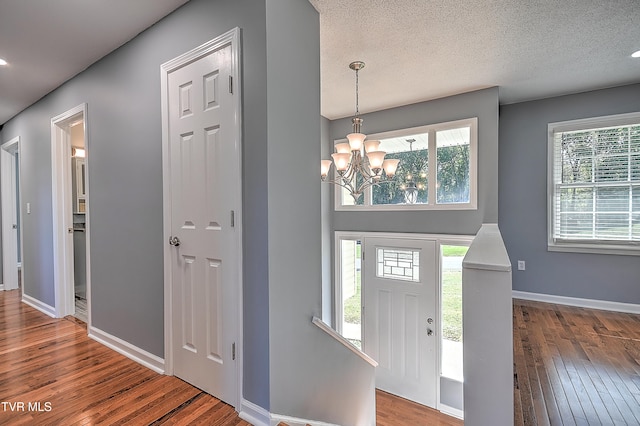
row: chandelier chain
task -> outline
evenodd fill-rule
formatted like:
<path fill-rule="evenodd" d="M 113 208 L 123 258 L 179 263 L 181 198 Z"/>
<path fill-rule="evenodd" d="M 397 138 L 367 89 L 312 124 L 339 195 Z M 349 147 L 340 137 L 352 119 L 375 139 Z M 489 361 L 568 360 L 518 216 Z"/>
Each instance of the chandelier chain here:
<path fill-rule="evenodd" d="M 356 112 L 355 116 L 358 117 L 359 115 L 359 79 L 358 74 L 359 70 L 357 69 L 355 70 L 356 82 Z"/>

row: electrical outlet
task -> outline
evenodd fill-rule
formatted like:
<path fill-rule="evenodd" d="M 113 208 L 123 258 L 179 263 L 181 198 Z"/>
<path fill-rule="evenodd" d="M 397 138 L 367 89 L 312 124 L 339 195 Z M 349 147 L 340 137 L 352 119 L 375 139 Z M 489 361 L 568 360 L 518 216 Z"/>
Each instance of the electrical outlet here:
<path fill-rule="evenodd" d="M 523 271 L 524 271 L 526 267 L 525 262 L 524 260 L 518 260 L 518 270 Z"/>

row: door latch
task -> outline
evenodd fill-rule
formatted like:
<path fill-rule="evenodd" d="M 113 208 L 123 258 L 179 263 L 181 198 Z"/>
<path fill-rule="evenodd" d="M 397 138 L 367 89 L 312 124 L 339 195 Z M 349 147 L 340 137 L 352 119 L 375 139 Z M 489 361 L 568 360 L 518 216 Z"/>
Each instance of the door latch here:
<path fill-rule="evenodd" d="M 170 236 L 169 239 L 169 244 L 176 247 L 180 245 L 180 241 L 178 237 L 176 236 Z"/>

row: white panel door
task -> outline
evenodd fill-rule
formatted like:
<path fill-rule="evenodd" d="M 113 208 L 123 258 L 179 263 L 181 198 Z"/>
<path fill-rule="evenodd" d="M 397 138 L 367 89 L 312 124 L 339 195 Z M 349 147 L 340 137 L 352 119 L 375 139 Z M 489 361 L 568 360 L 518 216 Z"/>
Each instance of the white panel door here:
<path fill-rule="evenodd" d="M 232 65 L 231 46 L 227 45 L 170 73 L 168 79 L 170 181 L 171 191 L 171 235 L 174 239 L 171 260 L 172 298 L 172 350 L 174 375 L 231 404 L 236 404 L 237 386 L 235 347 L 237 327 L 238 267 L 238 232 L 233 225 L 233 213 L 240 200 L 238 173 L 239 161 L 238 138 L 234 124 L 234 101 L 229 86 Z"/>
<path fill-rule="evenodd" d="M 437 305 L 436 292 L 437 262 L 435 241 L 399 239 L 365 238 L 365 251 L 363 291 L 364 309 L 364 351 L 379 363 L 376 372 L 376 387 L 383 390 L 433 408 L 436 408 L 437 366 L 436 309 Z"/>

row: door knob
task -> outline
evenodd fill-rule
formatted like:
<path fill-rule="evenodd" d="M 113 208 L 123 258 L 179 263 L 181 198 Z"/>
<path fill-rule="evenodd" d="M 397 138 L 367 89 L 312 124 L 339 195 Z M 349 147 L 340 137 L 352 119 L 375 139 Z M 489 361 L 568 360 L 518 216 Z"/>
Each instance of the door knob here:
<path fill-rule="evenodd" d="M 433 331 L 429 328 L 427 330 L 427 334 L 428 336 L 432 336 L 433 335 Z"/>
<path fill-rule="evenodd" d="M 172 238 L 170 235 L 169 240 L 169 244 L 176 247 L 180 245 L 180 241 L 178 237 L 174 236 Z"/>

